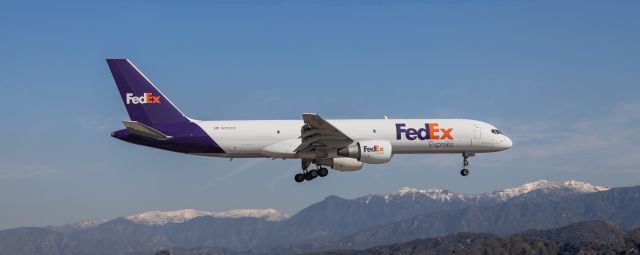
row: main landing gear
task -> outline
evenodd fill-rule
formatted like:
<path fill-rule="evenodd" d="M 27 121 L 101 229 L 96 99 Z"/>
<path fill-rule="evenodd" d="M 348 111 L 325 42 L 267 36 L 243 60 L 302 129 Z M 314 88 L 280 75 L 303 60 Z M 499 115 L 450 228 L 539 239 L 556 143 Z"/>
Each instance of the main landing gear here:
<path fill-rule="evenodd" d="M 299 183 L 300 183 L 306 180 L 310 181 L 318 177 L 324 177 L 328 175 L 328 169 L 319 165 L 317 165 L 318 169 L 307 170 L 311 162 L 312 161 L 303 160 L 302 165 L 302 173 L 297 174 L 294 176 L 294 180 Z"/>
<path fill-rule="evenodd" d="M 469 173 L 468 167 L 470 163 L 469 158 L 475 156 L 475 154 L 471 153 L 462 153 L 463 159 L 463 168 L 460 172 L 460 173 L 462 176 L 466 176 L 470 174 Z"/>
<path fill-rule="evenodd" d="M 294 180 L 299 183 L 305 181 L 305 180 L 310 181 L 318 177 L 324 177 L 328 175 L 328 169 L 323 167 L 322 167 L 315 170 L 303 170 L 303 173 L 296 174 L 294 177 Z"/>

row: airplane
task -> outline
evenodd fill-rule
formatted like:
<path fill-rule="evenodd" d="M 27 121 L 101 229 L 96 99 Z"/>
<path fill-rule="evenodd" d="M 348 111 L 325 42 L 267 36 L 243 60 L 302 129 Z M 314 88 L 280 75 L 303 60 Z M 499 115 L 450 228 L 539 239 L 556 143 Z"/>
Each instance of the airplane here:
<path fill-rule="evenodd" d="M 220 120 L 206 121 L 189 118 L 184 114 L 128 59 L 108 59 L 106 60 L 130 119 L 123 122 L 125 128 L 111 133 L 112 137 L 131 143 L 170 151 L 194 155 L 229 158 L 246 158 L 301 159 L 301 172 L 294 176 L 294 180 L 298 183 L 329 175 L 327 167 L 340 171 L 356 171 L 361 169 L 364 163 L 371 164 L 382 164 L 390 161 L 395 154 L 457 153 L 462 154 L 462 176 L 468 176 L 469 158 L 478 153 L 496 152 L 506 150 L 512 146 L 512 141 L 493 125 L 481 121 L 465 119 L 390 119 L 386 117 L 382 119 L 325 119 L 314 113 L 302 113 L 302 120 Z"/>

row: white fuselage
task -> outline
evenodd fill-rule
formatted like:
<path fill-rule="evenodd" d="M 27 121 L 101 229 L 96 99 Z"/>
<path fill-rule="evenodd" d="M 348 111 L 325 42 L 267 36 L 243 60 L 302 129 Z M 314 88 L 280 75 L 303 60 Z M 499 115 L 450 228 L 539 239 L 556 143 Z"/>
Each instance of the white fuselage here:
<path fill-rule="evenodd" d="M 362 168 L 363 164 L 379 164 L 389 162 L 394 154 L 445 153 L 461 153 L 463 157 L 463 168 L 460 175 L 468 175 L 469 158 L 478 153 L 501 151 L 510 148 L 512 144 L 511 140 L 490 124 L 480 121 L 461 119 L 363 119 L 327 120 L 314 113 L 303 113 L 301 120 L 202 121 L 188 118 L 159 90 L 127 59 L 106 59 L 130 120 L 123 121 L 125 128 L 111 133 L 112 137 L 131 143 L 175 152 L 206 156 L 236 158 L 264 157 L 269 158 L 300 158 L 302 171 L 294 177 L 296 183 L 328 175 L 326 166 L 339 171 L 356 171 Z M 311 164 L 315 164 L 318 169 L 308 169 Z"/>
<path fill-rule="evenodd" d="M 346 119 L 342 120 L 326 120 L 334 126 L 355 141 L 370 140 L 382 140 L 389 141 L 393 149 L 393 154 L 442 153 L 477 153 L 501 151 L 511 147 L 512 143 L 508 137 L 502 134 L 491 132 L 497 128 L 485 122 L 463 119 Z M 312 154 L 296 153 L 295 148 L 300 145 L 301 128 L 304 124 L 302 120 L 244 120 L 240 121 L 195 121 L 226 153 L 209 153 L 200 155 L 219 157 L 263 157 L 286 158 L 314 158 Z M 437 124 L 430 131 L 427 123 Z"/>

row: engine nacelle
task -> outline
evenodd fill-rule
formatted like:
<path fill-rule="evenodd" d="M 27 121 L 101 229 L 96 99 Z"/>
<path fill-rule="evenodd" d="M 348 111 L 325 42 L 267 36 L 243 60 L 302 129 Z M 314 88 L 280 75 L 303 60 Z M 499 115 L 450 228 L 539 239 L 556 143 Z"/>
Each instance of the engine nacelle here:
<path fill-rule="evenodd" d="M 331 167 L 336 170 L 345 171 L 356 171 L 361 169 L 363 165 L 363 162 L 361 162 L 355 159 L 351 158 L 333 158 Z"/>
<path fill-rule="evenodd" d="M 356 159 L 361 162 L 375 164 L 385 163 L 391 160 L 392 156 L 392 147 L 389 141 L 379 140 L 368 140 L 364 141 L 361 141 L 344 148 L 338 150 L 337 154 L 344 157 L 352 158 Z"/>
<path fill-rule="evenodd" d="M 344 158 L 340 157 L 342 158 L 332 158 L 316 159 L 315 162 L 320 165 L 329 166 L 333 169 L 343 171 L 356 171 L 361 169 L 363 165 L 363 162 L 361 162 L 353 158 Z"/>

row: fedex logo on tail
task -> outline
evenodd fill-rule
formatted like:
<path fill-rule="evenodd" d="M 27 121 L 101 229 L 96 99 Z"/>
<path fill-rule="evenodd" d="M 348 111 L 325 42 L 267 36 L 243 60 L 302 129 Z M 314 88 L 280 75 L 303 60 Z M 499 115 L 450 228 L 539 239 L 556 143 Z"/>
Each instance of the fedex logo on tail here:
<path fill-rule="evenodd" d="M 416 128 L 406 128 L 406 123 L 396 123 L 396 139 L 401 141 L 403 137 L 409 140 L 416 140 L 414 139 L 423 140 L 453 140 L 451 133 L 454 128 L 438 128 L 438 123 L 425 123 L 424 128 L 414 129 Z"/>
<path fill-rule="evenodd" d="M 145 93 L 141 96 L 134 96 L 133 93 L 127 93 L 126 96 L 126 104 L 159 104 L 160 102 L 160 96 L 154 96 L 153 93 L 148 92 L 146 93 Z"/>

